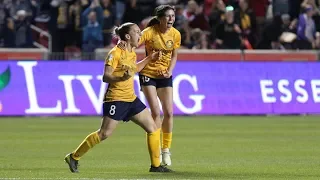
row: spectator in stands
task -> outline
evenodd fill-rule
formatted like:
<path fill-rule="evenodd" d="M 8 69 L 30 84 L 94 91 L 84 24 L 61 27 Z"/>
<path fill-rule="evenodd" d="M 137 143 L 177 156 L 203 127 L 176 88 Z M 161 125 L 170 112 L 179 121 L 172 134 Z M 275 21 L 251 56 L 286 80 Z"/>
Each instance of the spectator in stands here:
<path fill-rule="evenodd" d="M 69 15 L 69 20 L 68 25 L 70 30 L 68 31 L 72 32 L 72 36 L 69 37 L 71 41 L 70 45 L 69 43 L 70 46 L 65 47 L 65 53 L 67 49 L 74 48 L 80 48 L 82 45 L 82 36 L 83 32 L 82 30 L 82 26 L 84 26 L 81 21 L 82 17 L 81 17 L 83 12 L 90 6 L 89 1 L 90 0 L 78 0 L 69 6 L 69 11 L 68 9 Z"/>
<path fill-rule="evenodd" d="M 52 0 L 47 3 L 50 3 L 50 20 L 48 25 L 49 31 L 52 37 L 52 46 L 53 52 L 64 52 L 65 47 L 73 43 L 73 38 L 69 38 L 75 35 L 74 31 L 74 27 L 70 27 L 70 16 L 69 11 L 70 5 L 74 2 L 62 0 Z"/>
<path fill-rule="evenodd" d="M 93 0 L 90 6 L 84 11 L 82 15 L 84 27 L 83 28 L 83 43 L 82 47 L 84 52 L 94 52 L 95 49 L 103 47 L 103 34 L 102 30 L 103 24 L 103 10 L 100 4 L 99 0 Z"/>
<path fill-rule="evenodd" d="M 318 9 L 319 3 L 319 2 L 315 0 L 303 0 L 302 4 L 301 2 L 301 7 L 302 9 L 306 9 L 310 7 L 313 8 L 315 14 L 320 12 L 319 7 Z"/>
<path fill-rule="evenodd" d="M 196 1 L 192 0 L 190 0 L 188 3 L 187 9 L 185 10 L 184 15 L 187 20 L 188 20 L 190 28 L 198 28 L 202 30 L 203 31 L 210 31 L 210 27 L 208 18 L 204 14 L 202 6 L 199 6 Z"/>
<path fill-rule="evenodd" d="M 37 14 L 38 5 L 36 1 L 37 0 L 14 0 L 6 2 L 6 6 L 7 12 L 8 17 L 12 17 L 16 16 L 17 11 L 21 10 L 25 10 L 26 12 L 26 16 L 31 17 L 29 18 L 33 20 L 34 18 Z"/>
<path fill-rule="evenodd" d="M 48 29 L 52 37 L 52 47 L 54 52 L 69 52 L 68 49 L 72 49 L 72 51 L 80 52 L 82 47 L 84 51 L 88 51 L 93 52 L 95 48 L 102 47 L 100 39 L 102 37 L 103 41 L 102 45 L 106 47 L 111 43 L 114 43 L 110 31 L 114 26 L 124 21 L 130 21 L 143 24 L 151 17 L 154 7 L 158 4 L 180 4 L 176 9 L 176 22 L 174 26 L 181 32 L 182 38 L 182 45 L 188 48 L 195 48 L 197 49 L 208 48 L 208 35 L 210 38 L 210 47 L 212 43 L 219 48 L 239 49 L 235 47 L 228 47 L 228 38 L 223 40 L 225 34 L 240 35 L 240 45 L 245 43 L 247 38 L 252 46 L 258 45 L 258 49 L 281 49 L 281 44 L 290 49 L 298 47 L 303 49 L 318 48 L 318 37 L 316 31 L 320 31 L 320 0 L 0 0 L 0 46 L 11 47 L 32 47 L 32 40 L 28 34 L 25 39 L 22 32 L 29 32 L 30 23 L 36 22 L 35 25 L 44 30 Z M 240 33 L 236 32 L 236 28 L 231 29 L 226 20 L 225 9 L 225 5 L 231 5 L 234 9 L 234 17 L 233 24 L 238 25 L 241 29 Z M 88 11 L 87 17 L 83 17 L 84 11 L 88 9 L 92 2 L 99 2 L 102 10 L 103 21 L 99 23 L 99 14 L 96 9 Z M 271 23 L 264 21 L 268 3 L 272 3 L 271 16 L 278 16 Z M 306 18 L 306 12 L 304 16 L 300 16 L 300 8 L 303 12 L 311 6 L 313 10 L 312 21 Z M 26 12 L 25 21 L 18 20 L 15 18 L 19 9 Z M 46 46 L 47 41 L 45 37 L 37 42 Z M 87 29 L 92 29 L 99 30 L 98 26 L 102 26 L 102 34 Z M 92 23 L 88 22 L 88 16 L 97 23 Z M 259 31 L 263 26 L 263 36 Z M 235 45 L 239 47 L 238 38 Z M 279 25 L 283 26 L 280 28 L 275 28 Z M 1 37 L 3 40 L 3 45 L 1 45 Z M 37 35 L 34 30 L 32 35 Z M 86 37 L 86 42 L 81 41 Z M 299 25 L 296 30 L 295 24 Z M 296 39 L 296 43 L 291 43 Z M 86 33 L 82 30 L 86 29 Z M 215 37 L 219 34 L 219 38 Z"/>
<path fill-rule="evenodd" d="M 190 28 L 188 22 L 185 17 L 184 18 L 183 11 L 184 11 L 183 6 L 176 6 L 175 22 L 173 26 L 181 33 L 181 37 L 182 43 L 181 41 L 182 46 L 189 46 L 191 42 L 191 37 Z"/>
<path fill-rule="evenodd" d="M 16 7 L 15 5 L 17 11 L 21 10 L 25 10 L 29 19 L 32 24 L 34 20 L 37 15 L 38 11 L 38 5 L 36 0 L 21 0 L 17 3 Z"/>
<path fill-rule="evenodd" d="M 204 0 L 204 5 L 203 3 L 204 11 L 205 16 L 209 16 L 212 12 L 213 8 L 212 10 L 213 4 L 217 2 L 217 0 Z"/>
<path fill-rule="evenodd" d="M 269 4 L 269 0 L 250 0 L 249 2 L 250 6 L 252 9 L 256 17 L 257 27 L 257 34 L 259 37 L 261 33 L 265 23 L 265 19 L 268 5 Z"/>
<path fill-rule="evenodd" d="M 224 0 L 225 4 L 228 6 L 232 6 L 234 9 L 238 9 L 239 7 L 239 0 Z"/>
<path fill-rule="evenodd" d="M 291 20 L 298 19 L 301 9 L 300 4 L 301 6 L 301 1 L 303 0 L 289 0 L 289 14 L 291 18 Z"/>
<path fill-rule="evenodd" d="M 179 3 L 177 3 L 185 6 L 187 6 L 190 0 L 179 0 Z M 202 5 L 204 2 L 204 0 L 195 0 L 196 3 L 200 5 Z"/>
<path fill-rule="evenodd" d="M 297 36 L 295 32 L 296 32 L 296 25 L 297 21 L 296 20 L 290 21 L 290 15 L 286 14 L 282 14 L 281 17 L 283 24 L 283 32 L 280 37 L 280 41 L 284 48 L 287 49 L 296 49 L 296 44 L 295 44 Z"/>
<path fill-rule="evenodd" d="M 15 46 L 19 48 L 31 48 L 33 45 L 32 36 L 31 32 L 30 23 L 29 19 L 27 19 L 27 12 L 24 10 L 20 10 L 18 11 L 17 12 L 17 18 L 15 21 Z"/>
<path fill-rule="evenodd" d="M 24 10 L 19 10 L 16 15 L 16 19 L 11 18 L 7 20 L 7 27 L 4 35 L 5 37 L 4 41 L 6 47 L 25 48 L 29 48 L 33 47 L 33 43 L 30 25 L 29 19 L 28 21 L 27 16 L 27 12 Z"/>
<path fill-rule="evenodd" d="M 5 9 L 5 5 L 3 4 L 3 0 L 0 0 L 0 47 L 4 46 L 3 45 L 3 42 L 4 34 L 6 23 L 6 18 L 7 20 Z"/>
<path fill-rule="evenodd" d="M 115 0 L 116 12 L 116 20 L 115 25 L 118 26 L 122 23 L 123 18 L 125 11 L 126 4 L 126 0 Z"/>
<path fill-rule="evenodd" d="M 238 8 L 235 12 L 235 15 L 236 23 L 239 24 L 242 31 L 243 38 L 248 39 L 248 40 L 251 45 L 251 46 L 255 46 L 256 42 L 256 21 L 255 16 L 253 12 L 249 7 L 248 4 L 248 0 L 239 0 L 239 10 Z"/>
<path fill-rule="evenodd" d="M 103 32 L 104 46 L 106 47 L 110 45 L 112 40 L 112 32 L 116 22 L 116 11 L 115 7 L 112 3 L 111 0 L 102 0 L 101 3 L 101 5 L 103 9 Z"/>
<path fill-rule="evenodd" d="M 307 6 L 304 13 L 302 13 L 299 17 L 297 33 L 298 37 L 298 48 L 301 49 L 310 49 L 315 48 L 316 44 L 316 30 L 314 20 L 312 19 L 313 13 L 314 15 L 314 10 L 312 6 Z"/>
<path fill-rule="evenodd" d="M 280 15 L 277 15 L 273 17 L 273 21 L 269 24 L 267 24 L 262 33 L 261 39 L 258 44 L 257 47 L 259 49 L 279 49 L 281 46 L 281 44 L 279 40 L 281 35 L 282 34 L 284 30 L 282 29 L 283 25 L 283 22 Z"/>
<path fill-rule="evenodd" d="M 211 30 L 210 39 L 210 43 L 213 43 L 216 37 L 216 30 L 218 25 L 225 20 L 225 5 L 223 1 L 224 0 L 214 0 L 216 1 L 212 3 L 212 10 L 210 15 L 209 16 L 209 22 Z"/>
<path fill-rule="evenodd" d="M 207 38 L 207 34 L 200 29 L 198 28 L 194 28 L 196 29 L 192 29 L 191 34 L 191 44 L 189 46 L 190 49 L 208 49 L 209 47 L 208 41 Z"/>
<path fill-rule="evenodd" d="M 126 22 L 132 22 L 138 24 L 139 26 L 141 22 L 144 18 L 149 16 L 153 14 L 154 9 L 156 6 L 156 1 L 154 0 L 127 0 L 125 13 L 124 14 L 123 21 Z"/>
<path fill-rule="evenodd" d="M 12 18 L 8 18 L 6 21 L 6 25 L 4 29 L 4 47 L 9 48 L 15 48 L 15 31 L 14 20 Z"/>
<path fill-rule="evenodd" d="M 186 9 L 185 9 L 183 14 L 187 20 L 187 21 L 191 21 L 193 20 L 195 15 L 198 8 L 198 4 L 195 2 L 197 1 L 192 0 L 188 1 L 188 3 Z"/>
<path fill-rule="evenodd" d="M 241 42 L 240 36 L 242 32 L 239 26 L 234 20 L 234 8 L 231 6 L 227 6 L 226 9 L 226 19 L 217 26 L 216 39 L 216 45 L 218 49 L 240 49 L 242 43 Z"/>
<path fill-rule="evenodd" d="M 289 1 L 291 0 L 272 0 L 272 9 L 273 15 L 276 15 L 289 14 Z"/>
<path fill-rule="evenodd" d="M 209 43 L 202 41 L 208 41 L 208 37 L 210 30 L 209 19 L 205 15 L 203 11 L 203 7 L 198 5 L 198 3 L 194 0 L 189 0 L 188 3 L 187 7 L 184 11 L 183 14 L 188 23 L 188 25 L 190 28 L 191 36 L 196 34 L 196 37 L 194 37 L 191 37 L 191 43 L 188 44 L 189 48 L 202 48 L 206 49 L 208 48 L 207 44 Z M 199 37 L 198 35 L 199 29 L 201 32 L 201 36 Z M 197 36 L 198 38 L 202 38 L 200 39 L 196 39 Z M 194 31 L 194 33 L 191 32 Z M 201 46 L 204 45 L 206 46 Z"/>
<path fill-rule="evenodd" d="M 157 7 L 159 5 L 165 5 L 165 4 L 174 6 L 175 5 L 177 4 L 179 0 L 156 0 Z"/>
<path fill-rule="evenodd" d="M 316 30 L 319 31 L 320 31 L 320 7 L 319 9 L 320 4 L 320 0 L 304 0 L 301 4 L 301 9 L 304 10 L 309 6 L 311 6 L 313 8 L 314 12 L 313 17 L 312 17 L 315 23 Z"/>

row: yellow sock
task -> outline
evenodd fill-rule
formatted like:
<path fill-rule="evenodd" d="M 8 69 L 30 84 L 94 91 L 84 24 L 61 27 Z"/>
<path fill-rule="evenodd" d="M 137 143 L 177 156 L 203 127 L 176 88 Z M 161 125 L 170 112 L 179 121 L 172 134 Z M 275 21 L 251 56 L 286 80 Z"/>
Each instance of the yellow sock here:
<path fill-rule="evenodd" d="M 151 164 L 152 166 L 156 167 L 160 166 L 160 146 L 159 148 L 160 140 L 160 129 L 157 130 L 157 131 L 150 133 L 147 134 L 147 141 L 149 153 L 150 154 Z"/>
<path fill-rule="evenodd" d="M 160 148 L 160 152 L 161 152 L 163 141 L 163 132 L 161 128 L 160 129 L 160 140 L 159 144 Z"/>
<path fill-rule="evenodd" d="M 170 133 L 162 133 L 162 149 L 171 148 L 172 138 L 172 132 Z"/>
<path fill-rule="evenodd" d="M 95 145 L 100 143 L 100 139 L 97 133 L 98 132 L 94 132 L 90 134 L 84 139 L 84 140 L 72 154 L 72 157 L 77 160 L 79 160 L 87 151 L 95 146 Z"/>

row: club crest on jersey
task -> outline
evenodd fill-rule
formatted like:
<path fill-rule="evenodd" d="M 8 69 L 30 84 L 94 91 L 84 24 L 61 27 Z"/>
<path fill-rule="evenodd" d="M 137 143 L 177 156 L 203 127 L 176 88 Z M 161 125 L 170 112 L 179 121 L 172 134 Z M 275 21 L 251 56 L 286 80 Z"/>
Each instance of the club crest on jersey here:
<path fill-rule="evenodd" d="M 173 41 L 172 40 L 168 40 L 166 43 L 166 47 L 168 48 L 172 48 L 173 46 Z"/>
<path fill-rule="evenodd" d="M 110 54 L 107 59 L 109 60 L 107 61 L 111 61 L 113 59 L 113 55 L 111 54 Z"/>

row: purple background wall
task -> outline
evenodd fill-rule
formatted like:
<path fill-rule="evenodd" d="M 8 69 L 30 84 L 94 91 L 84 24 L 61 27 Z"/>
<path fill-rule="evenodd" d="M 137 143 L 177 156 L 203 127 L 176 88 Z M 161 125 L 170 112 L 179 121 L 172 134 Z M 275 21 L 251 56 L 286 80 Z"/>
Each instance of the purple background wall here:
<path fill-rule="evenodd" d="M 174 74 L 174 114 L 178 115 L 183 114 L 209 115 L 214 114 L 285 114 L 308 113 L 320 113 L 320 64 L 304 62 L 300 63 L 292 62 L 267 63 L 203 62 L 178 62 Z M 106 86 L 101 80 L 103 61 L 60 62 L 36 61 L 0 61 L 0 73 L 5 71 L 8 66 L 11 72 L 11 78 L 9 84 L 0 91 L 0 116 L 21 115 L 101 115 L 101 104 Z M 145 103 L 144 95 L 139 90 L 138 76 L 135 76 L 135 89 L 138 96 Z"/>

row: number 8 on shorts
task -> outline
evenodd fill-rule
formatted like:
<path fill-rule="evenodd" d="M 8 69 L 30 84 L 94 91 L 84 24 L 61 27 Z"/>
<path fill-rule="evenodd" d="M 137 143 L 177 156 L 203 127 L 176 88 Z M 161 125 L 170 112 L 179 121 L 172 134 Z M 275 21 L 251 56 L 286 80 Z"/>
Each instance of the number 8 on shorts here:
<path fill-rule="evenodd" d="M 116 106 L 115 105 L 111 105 L 110 108 L 109 113 L 111 116 L 115 115 L 116 111 Z"/>

